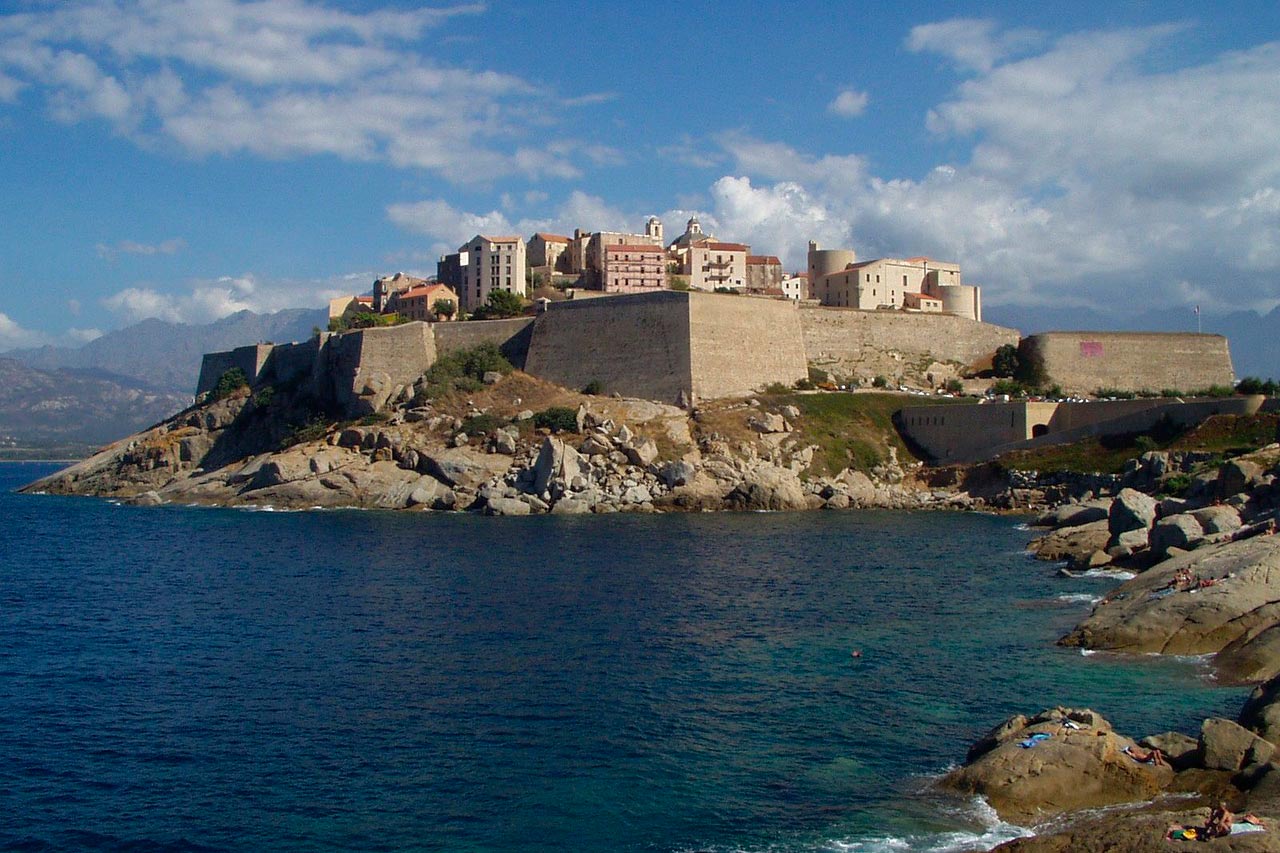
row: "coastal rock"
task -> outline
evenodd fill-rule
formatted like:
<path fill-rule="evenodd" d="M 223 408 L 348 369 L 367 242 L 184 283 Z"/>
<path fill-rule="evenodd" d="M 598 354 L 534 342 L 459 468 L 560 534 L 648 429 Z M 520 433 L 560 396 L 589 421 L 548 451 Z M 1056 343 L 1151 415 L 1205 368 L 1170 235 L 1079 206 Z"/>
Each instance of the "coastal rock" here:
<path fill-rule="evenodd" d="M 1156 518 L 1156 501 L 1149 496 L 1130 488 L 1124 488 L 1110 505 L 1108 517 L 1110 533 L 1114 538 L 1127 531 L 1149 528 Z"/>
<path fill-rule="evenodd" d="M 1202 527 L 1204 534 L 1209 535 L 1235 531 L 1241 527 L 1242 522 L 1238 511 L 1232 507 L 1224 505 L 1213 505 L 1191 511 L 1190 513 Z"/>
<path fill-rule="evenodd" d="M 1108 519 L 1111 499 L 1063 504 L 1037 518 L 1036 526 L 1047 526 L 1057 528 L 1079 527 Z"/>
<path fill-rule="evenodd" d="M 845 485 L 852 506 L 866 507 L 874 505 L 876 497 L 876 487 L 872 480 L 863 472 L 846 469 L 840 476 Z"/>
<path fill-rule="evenodd" d="M 1139 745 L 1146 749 L 1159 749 L 1173 768 L 1178 771 L 1192 766 L 1198 761 L 1200 753 L 1200 744 L 1198 739 L 1179 732 L 1170 731 L 1155 735 L 1146 736 L 1139 740 Z"/>
<path fill-rule="evenodd" d="M 1280 677 L 1273 678 L 1254 689 L 1244 704 L 1238 718 L 1239 724 L 1273 743 L 1280 738 Z"/>
<path fill-rule="evenodd" d="M 1053 709 L 1034 716 L 1019 726 L 1017 717 L 1007 722 L 986 738 L 995 740 L 996 744 L 959 769 L 946 775 L 940 784 L 950 789 L 983 795 L 1003 819 L 1017 821 L 1043 817 L 1050 814 L 1152 798 L 1172 781 L 1173 772 L 1170 768 L 1138 763 L 1121 751 L 1133 741 L 1115 733 L 1105 718 L 1088 711 L 1090 725 L 1076 723 L 1069 709 Z M 1069 718 L 1077 728 L 1063 725 Z"/>
<path fill-rule="evenodd" d="M 1228 683 L 1244 683 L 1268 681 L 1280 674 L 1280 624 L 1274 624 L 1254 633 L 1247 633 L 1229 643 L 1215 656 L 1213 664 L 1219 680 Z"/>
<path fill-rule="evenodd" d="M 550 512 L 555 515 L 576 515 L 587 514 L 591 512 L 591 505 L 587 501 L 571 498 L 562 498 L 553 505 Z"/>
<path fill-rule="evenodd" d="M 501 497 L 493 497 L 486 502 L 484 512 L 488 515 L 511 516 L 520 516 L 532 514 L 532 507 L 524 501 L 518 499 Z"/>
<path fill-rule="evenodd" d="M 511 466 L 512 460 L 507 456 L 483 453 L 466 447 L 459 447 L 432 452 L 422 452 L 422 463 L 430 474 L 453 488 L 464 488 L 473 491 L 491 479 L 505 475 Z"/>
<path fill-rule="evenodd" d="M 413 485 L 409 493 L 407 502 L 409 506 L 423 506 L 436 510 L 449 510 L 455 508 L 456 502 L 456 497 L 453 491 L 435 478 L 428 476 L 422 476 Z"/>
<path fill-rule="evenodd" d="M 1257 633 L 1280 620 L 1280 537 L 1267 536 L 1203 546 L 1195 551 L 1166 560 L 1117 588 L 1086 620 L 1061 640 L 1062 644 L 1135 653 L 1200 654 L 1215 652 L 1241 636 Z M 1177 591 L 1171 585 L 1177 572 L 1183 568 L 1201 581 L 1214 581 L 1210 587 Z"/>
<path fill-rule="evenodd" d="M 1224 463 L 1218 470 L 1216 486 L 1219 496 L 1225 497 L 1248 491 L 1255 486 L 1260 484 L 1264 471 L 1263 467 L 1253 460 L 1235 459 Z"/>
<path fill-rule="evenodd" d="M 1154 554 L 1161 559 L 1167 556 L 1170 548 L 1188 550 L 1204 538 L 1204 530 L 1192 514 L 1183 513 L 1164 518 L 1155 523 L 1149 534 L 1149 547 Z"/>
<path fill-rule="evenodd" d="M 553 480 L 557 479 L 567 482 L 581 472 L 583 458 L 576 450 L 561 440 L 548 436 L 544 440 L 534 466 L 533 492 L 540 494 L 545 491 Z"/>
<path fill-rule="evenodd" d="M 1110 539 L 1110 534 L 1106 517 L 1086 524 L 1060 528 L 1046 535 L 1033 540 L 1028 546 L 1028 550 L 1038 559 L 1051 561 L 1070 560 L 1077 562 L 1106 547 Z"/>
<path fill-rule="evenodd" d="M 727 504 L 735 509 L 780 511 L 808 509 L 808 500 L 798 476 L 792 470 L 766 465 L 753 470 L 725 499 Z"/>
<path fill-rule="evenodd" d="M 753 429 L 762 434 L 775 434 L 789 431 L 789 426 L 781 415 L 772 413 L 761 413 L 748 418 L 748 425 Z"/>
<path fill-rule="evenodd" d="M 645 439 L 624 448 L 624 452 L 631 464 L 639 466 L 647 466 L 657 458 L 659 452 L 655 442 L 650 439 Z"/>
<path fill-rule="evenodd" d="M 1111 543 L 1105 551 L 1114 559 L 1124 559 L 1146 549 L 1149 543 L 1149 531 L 1146 527 L 1125 531 L 1111 539 Z"/>
<path fill-rule="evenodd" d="M 686 485 L 692 482 L 698 471 L 697 466 L 687 460 L 677 460 L 668 463 L 662 467 L 659 475 L 663 483 L 669 488 L 674 488 Z"/>
<path fill-rule="evenodd" d="M 1217 718 L 1203 720 L 1199 742 L 1201 764 L 1205 769 L 1235 772 L 1253 764 L 1263 764 L 1269 761 L 1275 751 L 1275 745 L 1233 721 Z"/>

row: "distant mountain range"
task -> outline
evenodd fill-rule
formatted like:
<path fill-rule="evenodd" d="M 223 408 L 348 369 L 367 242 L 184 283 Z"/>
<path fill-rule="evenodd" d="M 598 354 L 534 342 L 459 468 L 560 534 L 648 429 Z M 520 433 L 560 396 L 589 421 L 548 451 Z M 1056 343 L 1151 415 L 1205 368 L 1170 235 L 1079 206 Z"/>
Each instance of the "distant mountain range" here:
<path fill-rule="evenodd" d="M 984 308 L 983 318 L 988 322 L 1017 329 L 1025 335 L 1054 330 L 1139 331 L 1172 331 L 1193 332 L 1197 330 L 1197 317 L 1190 309 L 1142 311 L 1130 307 L 1107 314 L 1089 310 L 1053 308 L 1025 308 L 1014 306 Z M 1240 311 L 1227 314 L 1205 314 L 1200 318 L 1202 332 L 1225 335 L 1228 339 L 1236 377 L 1252 376 L 1280 379 L 1280 306 L 1263 316 L 1251 311 Z"/>
<path fill-rule="evenodd" d="M 203 353 L 224 350 L 259 342 L 280 343 L 310 338 L 314 326 L 327 327 L 327 311 L 323 309 L 289 309 L 270 314 L 241 311 L 206 325 L 193 325 L 150 319 L 106 334 L 78 348 L 49 346 L 11 351 L 2 355 L 43 370 L 70 368 L 99 370 L 134 380 L 141 385 L 179 394 L 194 395 Z"/>
<path fill-rule="evenodd" d="M 95 370 L 79 369 L 39 370 L 15 359 L 0 357 L 0 451 L 12 451 L 16 448 L 63 448 L 64 452 L 73 453 L 129 435 L 153 424 L 181 409 L 191 401 L 191 396 L 142 386 L 134 380 Z"/>

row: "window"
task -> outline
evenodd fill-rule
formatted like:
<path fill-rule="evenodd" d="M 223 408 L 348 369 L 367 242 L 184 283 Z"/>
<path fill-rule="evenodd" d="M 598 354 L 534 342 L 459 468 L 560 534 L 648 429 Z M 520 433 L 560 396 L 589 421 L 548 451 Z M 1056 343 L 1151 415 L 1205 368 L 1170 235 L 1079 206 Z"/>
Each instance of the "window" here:
<path fill-rule="evenodd" d="M 907 279 L 907 275 L 904 274 L 902 283 L 904 288 L 906 287 L 908 283 Z"/>

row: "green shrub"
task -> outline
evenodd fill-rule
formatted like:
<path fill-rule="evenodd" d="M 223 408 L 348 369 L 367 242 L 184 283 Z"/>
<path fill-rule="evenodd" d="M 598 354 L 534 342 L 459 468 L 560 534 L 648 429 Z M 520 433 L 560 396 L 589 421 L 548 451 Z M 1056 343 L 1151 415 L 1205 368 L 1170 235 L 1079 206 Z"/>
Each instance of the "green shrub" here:
<path fill-rule="evenodd" d="M 328 421 L 316 418 L 306 423 L 295 426 L 280 442 L 281 450 L 298 444 L 321 440 L 328 434 L 330 425 Z"/>
<path fill-rule="evenodd" d="M 669 281 L 669 286 L 672 291 L 686 292 L 690 290 L 690 284 L 687 278 L 682 276 L 672 276 Z"/>
<path fill-rule="evenodd" d="M 392 418 L 389 412 L 375 412 L 365 415 L 359 419 L 360 426 L 373 426 L 387 423 Z"/>
<path fill-rule="evenodd" d="M 780 382 L 773 382 L 765 386 L 763 390 L 763 394 L 770 395 L 784 395 L 790 393 L 792 389 Z"/>
<path fill-rule="evenodd" d="M 265 407 L 269 406 L 273 399 L 275 394 L 275 388 L 272 386 L 265 386 L 256 393 L 253 399 L 256 406 Z"/>
<path fill-rule="evenodd" d="M 535 414 L 533 418 L 533 426 L 540 429 L 545 428 L 554 433 L 565 432 L 573 433 L 577 431 L 577 414 L 575 410 L 567 407 L 552 407 Z"/>
<path fill-rule="evenodd" d="M 343 332 L 351 330 L 392 326 L 409 322 L 409 318 L 399 313 L 381 314 L 370 311 L 362 311 L 336 318 L 332 318 L 329 323 L 329 332 Z"/>
<path fill-rule="evenodd" d="M 224 372 L 219 378 L 211 394 L 211 400 L 217 400 L 225 398 L 238 390 L 249 386 L 249 381 L 245 372 L 240 367 L 233 367 Z"/>
<path fill-rule="evenodd" d="M 470 319 L 475 320 L 500 319 L 517 317 L 523 315 L 526 303 L 524 299 L 516 293 L 501 289 L 495 289 L 489 292 L 486 304 L 479 307 L 473 312 Z"/>
<path fill-rule="evenodd" d="M 1134 441 L 1135 448 L 1142 453 L 1158 450 L 1160 445 L 1154 438 L 1149 435 L 1138 435 Z"/>
<path fill-rule="evenodd" d="M 1237 393 L 1248 395 L 1263 394 L 1261 395 L 1275 396 L 1280 389 L 1280 383 L 1273 379 L 1263 380 L 1257 377 L 1249 376 L 1241 379 L 1236 387 Z"/>
<path fill-rule="evenodd" d="M 878 388 L 885 388 L 888 384 L 888 380 L 882 375 L 877 375 L 873 378 L 872 383 L 873 387 Z"/>
<path fill-rule="evenodd" d="M 1233 396 L 1236 392 L 1234 387 L 1220 385 L 1213 385 L 1206 388 L 1198 389 L 1190 392 L 1190 396 L 1203 397 L 1223 398 Z"/>
<path fill-rule="evenodd" d="M 1120 389 L 1105 387 L 1100 387 L 1094 391 L 1094 396 L 1098 398 L 1112 398 L 1126 400 L 1134 399 L 1137 395 L 1133 392 Z"/>
<path fill-rule="evenodd" d="M 484 388 L 482 379 L 486 372 L 511 373 L 514 369 L 496 346 L 490 342 L 467 349 L 454 352 L 441 357 L 423 374 L 425 397 L 436 398 L 455 391 L 470 393 Z"/>
<path fill-rule="evenodd" d="M 1181 497 L 1186 495 L 1190 488 L 1192 483 L 1192 479 L 1188 474 L 1182 473 L 1178 473 L 1168 477 L 1160 484 L 1159 493 L 1165 495 L 1175 497 Z"/>
<path fill-rule="evenodd" d="M 493 432 L 505 425 L 505 421 L 494 415 L 485 413 L 471 416 L 464 420 L 460 431 L 471 437 L 479 437 Z"/>
<path fill-rule="evenodd" d="M 811 365 L 807 368 L 809 382 L 815 385 L 831 381 L 831 375 L 826 371 Z"/>
<path fill-rule="evenodd" d="M 993 395 L 1008 395 L 1014 397 L 1019 397 L 1026 396 L 1028 389 L 1020 383 L 1012 379 L 999 379 L 990 386 L 989 393 Z"/>
<path fill-rule="evenodd" d="M 598 379 L 593 379 L 584 386 L 581 393 L 594 396 L 598 396 L 604 393 L 603 385 Z"/>
<path fill-rule="evenodd" d="M 810 378 L 803 378 L 798 380 L 794 383 L 794 387 L 798 390 L 805 390 L 803 391 L 815 390 L 817 386 Z"/>
<path fill-rule="evenodd" d="M 955 394 L 963 393 L 963 383 L 957 378 L 950 378 L 945 384 L 944 388 L 948 393 Z"/>

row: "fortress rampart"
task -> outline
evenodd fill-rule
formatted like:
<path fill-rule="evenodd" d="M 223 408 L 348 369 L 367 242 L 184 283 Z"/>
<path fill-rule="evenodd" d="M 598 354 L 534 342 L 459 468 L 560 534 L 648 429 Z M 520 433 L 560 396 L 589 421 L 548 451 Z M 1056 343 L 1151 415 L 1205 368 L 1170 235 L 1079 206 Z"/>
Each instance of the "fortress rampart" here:
<path fill-rule="evenodd" d="M 736 295 L 663 291 L 552 303 L 534 318 L 456 323 L 414 323 L 334 334 L 323 333 L 305 342 L 273 346 L 262 344 L 204 356 L 197 394 L 211 390 L 225 370 L 239 366 L 254 385 L 308 382 L 315 391 L 355 417 L 378 409 L 426 371 L 439 356 L 487 342 L 497 345 L 514 364 L 537 376 L 577 390 L 595 381 L 607 392 L 677 403 L 747 394 L 774 383 L 789 385 L 806 376 L 810 362 L 843 378 L 922 376 L 935 362 L 959 369 L 984 362 L 1001 345 L 1018 343 L 1018 331 L 949 315 L 818 307 Z M 1040 334 L 1023 342 L 1023 349 L 1041 358 L 1052 379 L 1069 389 L 1092 391 L 1099 387 L 1191 389 L 1232 382 L 1227 340 L 1218 336 L 1070 332 Z M 1022 440 L 1030 436 L 1018 433 L 1005 440 Z"/>
<path fill-rule="evenodd" d="M 1040 361 L 1049 382 L 1060 384 L 1065 392 L 1091 394 L 1102 387 L 1133 391 L 1170 389 L 1187 392 L 1215 386 L 1230 386 L 1234 379 L 1227 338 L 1217 335 L 1182 333 L 1097 332 L 1064 331 L 1039 334 L 1028 337 L 1021 344 L 1022 355 Z"/>
<path fill-rule="evenodd" d="M 799 310 L 805 348 L 809 362 L 840 377 L 854 377 L 868 381 L 879 375 L 896 382 L 912 367 L 925 367 L 930 361 L 947 362 L 968 366 L 987 358 L 1003 344 L 1017 345 L 1020 337 L 1016 330 L 944 314 L 928 314 L 893 311 L 871 311 L 803 305 Z"/>

